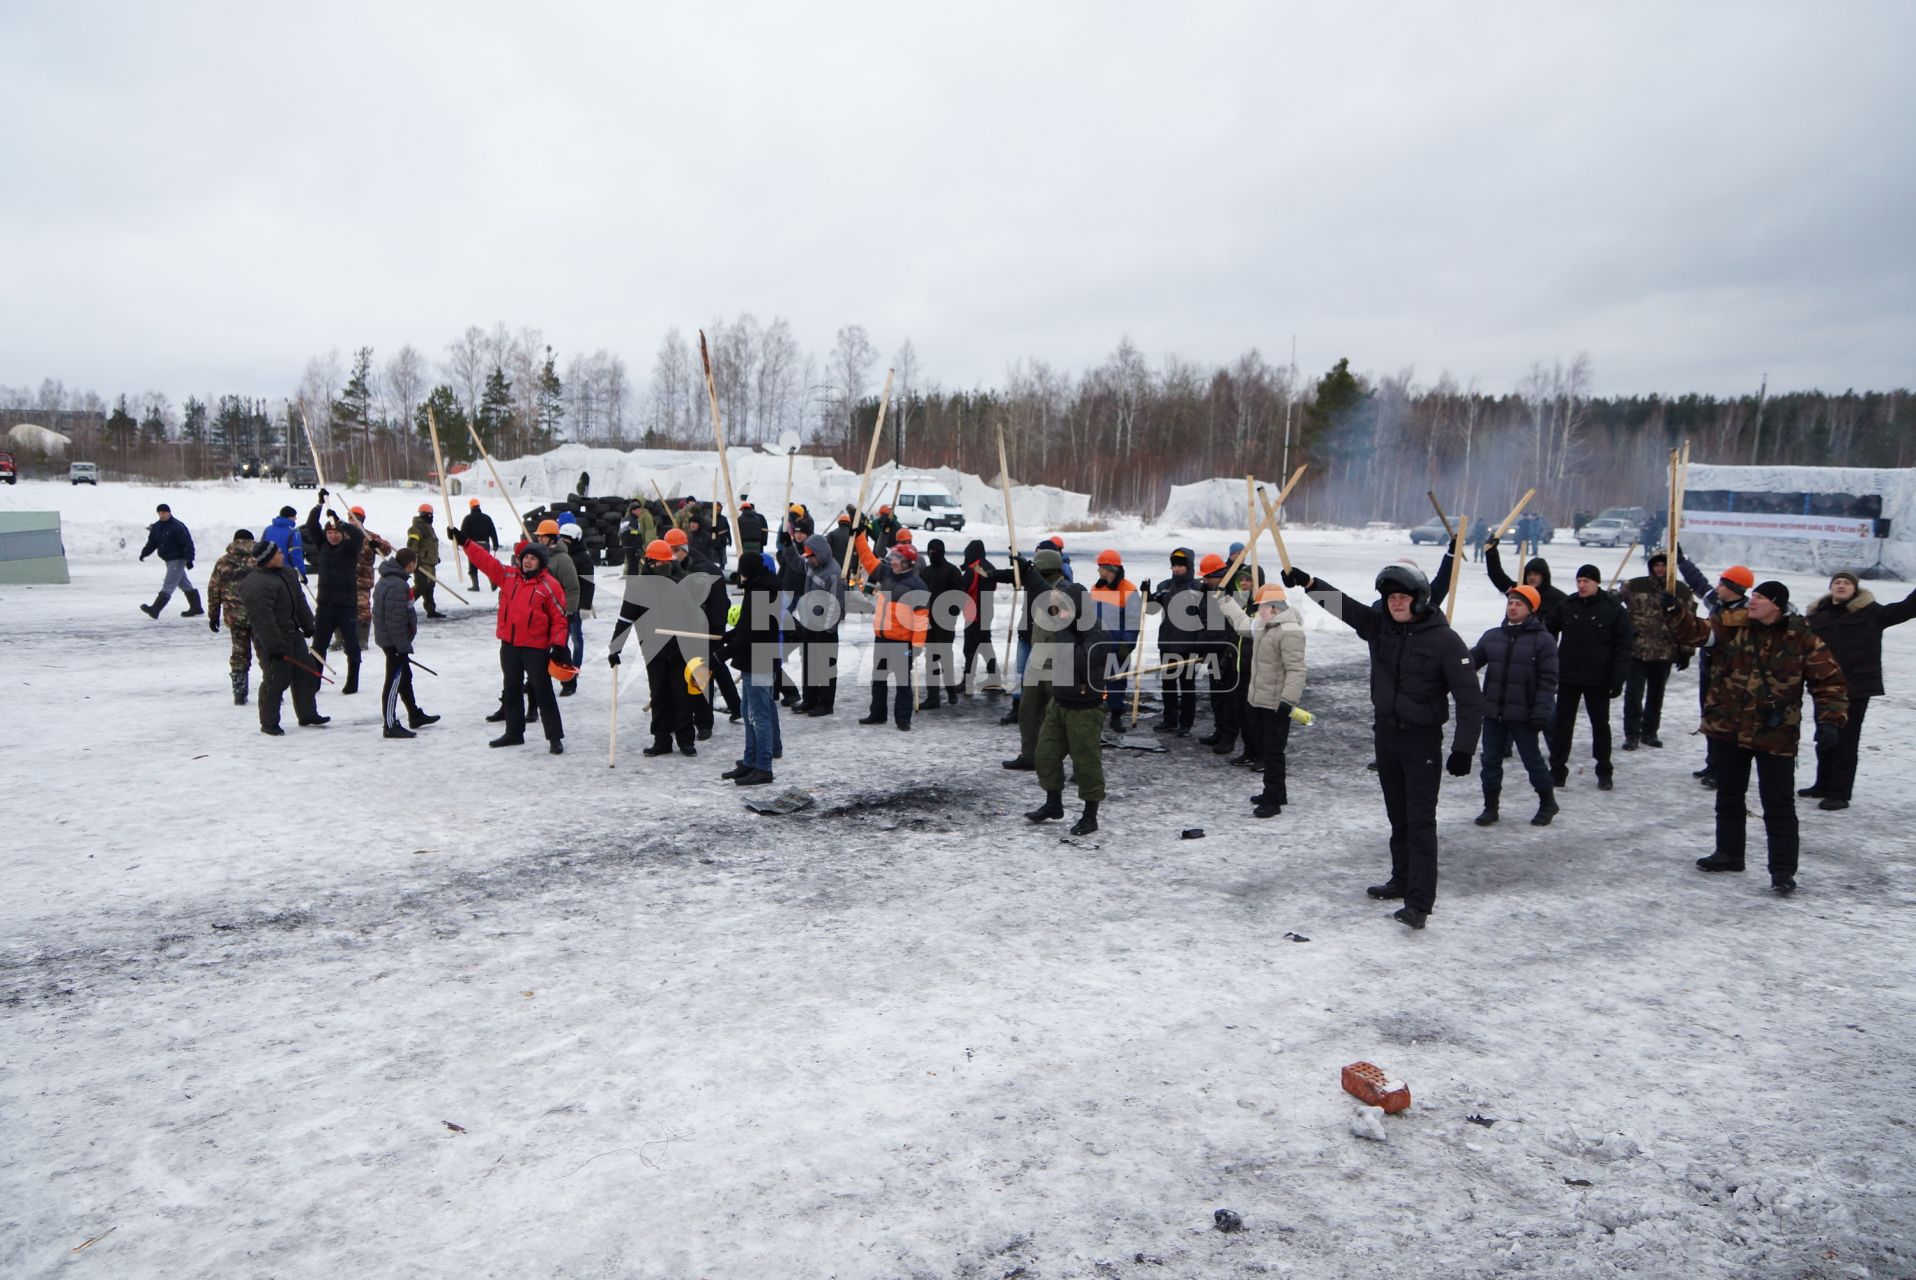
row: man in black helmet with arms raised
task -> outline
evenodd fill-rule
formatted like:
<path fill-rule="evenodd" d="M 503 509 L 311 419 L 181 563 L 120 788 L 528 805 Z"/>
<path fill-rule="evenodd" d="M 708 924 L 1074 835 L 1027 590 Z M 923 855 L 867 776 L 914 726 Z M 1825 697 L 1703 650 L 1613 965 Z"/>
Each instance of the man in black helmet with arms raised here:
<path fill-rule="evenodd" d="M 1391 878 L 1367 890 L 1372 897 L 1405 900 L 1393 917 L 1413 929 L 1423 929 L 1434 904 L 1437 876 L 1436 815 L 1442 768 L 1455 777 L 1469 777 L 1482 721 L 1482 699 L 1467 646 L 1432 603 L 1428 581 L 1420 570 L 1402 563 L 1385 567 L 1376 578 L 1377 603 L 1365 605 L 1344 595 L 1334 586 L 1294 566 L 1283 574 L 1287 586 L 1304 589 L 1369 643 L 1376 761 L 1390 823 Z M 1449 715 L 1449 699 L 1457 706 L 1457 724 L 1448 759 L 1443 761 L 1442 728 Z"/>

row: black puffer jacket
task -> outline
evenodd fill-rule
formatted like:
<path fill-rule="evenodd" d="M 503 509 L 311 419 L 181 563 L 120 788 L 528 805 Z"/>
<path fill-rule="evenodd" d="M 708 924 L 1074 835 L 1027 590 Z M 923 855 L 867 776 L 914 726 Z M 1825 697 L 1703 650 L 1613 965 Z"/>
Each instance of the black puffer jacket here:
<path fill-rule="evenodd" d="M 1435 607 L 1401 625 L 1391 619 L 1382 601 L 1367 606 L 1347 596 L 1320 578 L 1309 583 L 1309 592 L 1368 642 L 1371 652 L 1370 691 L 1378 727 L 1430 728 L 1442 726 L 1449 718 L 1450 701 L 1454 698 L 1458 713 L 1452 751 L 1474 754 L 1480 734 L 1484 702 L 1469 650 Z"/>
<path fill-rule="evenodd" d="M 1846 605 L 1838 605 L 1827 594 L 1816 602 L 1805 616 L 1814 632 L 1832 652 L 1842 670 L 1851 697 L 1872 697 L 1884 695 L 1882 664 L 1882 631 L 1916 618 L 1916 590 L 1894 605 L 1881 604 L 1868 590 L 1859 590 Z"/>
<path fill-rule="evenodd" d="M 338 545 L 331 544 L 324 534 L 320 521 L 321 509 L 317 504 L 311 511 L 302 530 L 302 537 L 312 548 L 307 554 L 308 567 L 317 579 L 316 598 L 321 608 L 329 610 L 350 608 L 357 612 L 357 576 L 359 559 L 364 540 L 364 532 L 349 523 L 339 525 L 343 535 Z"/>
<path fill-rule="evenodd" d="M 769 525 L 765 517 L 753 507 L 746 506 L 740 509 L 737 516 L 737 522 L 741 539 L 744 545 L 740 548 L 740 552 L 757 551 L 767 548 L 769 540 Z"/>
<path fill-rule="evenodd" d="M 562 537 L 562 542 L 577 574 L 579 587 L 577 612 L 581 613 L 593 609 L 596 589 L 594 560 L 591 550 L 584 542 Z"/>
<path fill-rule="evenodd" d="M 394 559 L 388 558 L 378 565 L 378 578 L 372 594 L 372 616 L 374 640 L 378 648 L 408 653 L 412 650 L 417 624 L 409 587 L 410 574 Z"/>
<path fill-rule="evenodd" d="M 1186 654 L 1202 651 L 1206 635 L 1206 599 L 1199 578 L 1195 577 L 1196 557 L 1190 548 L 1178 547 L 1172 553 L 1174 558 L 1181 557 L 1188 570 L 1184 577 L 1168 577 L 1151 593 L 1150 601 L 1162 613 L 1158 641 L 1159 652 L 1167 654 Z"/>
<path fill-rule="evenodd" d="M 1483 674 L 1484 716 L 1513 723 L 1548 723 L 1554 714 L 1558 681 L 1558 649 L 1539 617 L 1533 614 L 1520 624 L 1505 623 L 1485 633 L 1470 651 L 1473 663 Z"/>
<path fill-rule="evenodd" d="M 1526 562 L 1523 571 L 1526 581 L 1531 573 L 1536 572 L 1542 576 L 1537 588 L 1541 601 L 1539 613 L 1547 629 L 1554 635 L 1561 632 L 1560 608 L 1566 597 L 1565 593 L 1552 585 L 1549 565 L 1543 558 L 1537 557 Z M 1486 545 L 1483 558 L 1488 578 L 1501 594 L 1506 596 L 1516 583 L 1502 569 L 1498 547 L 1495 543 Z"/>
<path fill-rule="evenodd" d="M 270 660 L 276 655 L 306 655 L 303 639 L 314 631 L 314 619 L 305 599 L 297 573 L 285 565 L 283 560 L 277 568 L 257 567 L 239 581 L 238 592 L 246 610 L 255 646 L 262 658 Z"/>
<path fill-rule="evenodd" d="M 765 564 L 763 552 L 748 552 L 740 556 L 739 571 L 743 599 L 739 623 L 725 632 L 720 652 L 725 661 L 744 674 L 771 672 L 780 661 L 782 637 L 778 605 L 778 583 L 776 570 Z"/>
<path fill-rule="evenodd" d="M 688 554 L 679 567 L 681 579 L 693 584 L 695 590 L 702 589 L 701 608 L 707 622 L 707 629 L 710 634 L 722 636 L 727 629 L 730 605 L 722 570 L 718 563 L 699 551 L 696 546 L 688 545 Z"/>
<path fill-rule="evenodd" d="M 1559 677 L 1564 686 L 1607 689 L 1622 686 L 1627 678 L 1634 649 L 1633 633 L 1627 608 L 1613 596 L 1600 589 L 1590 596 L 1568 595 L 1560 603 Z"/>
<path fill-rule="evenodd" d="M 157 554 L 162 561 L 186 560 L 190 569 L 195 558 L 195 547 L 189 530 L 177 517 L 164 520 L 157 520 L 148 526 L 148 539 L 140 555 L 142 561 L 148 554 Z"/>
<path fill-rule="evenodd" d="M 930 610 L 927 643 L 940 644 L 951 642 L 957 629 L 963 626 L 963 610 L 959 602 L 965 591 L 964 575 L 960 569 L 949 562 L 942 539 L 932 539 L 927 544 L 925 558 L 920 574 L 930 595 Z"/>

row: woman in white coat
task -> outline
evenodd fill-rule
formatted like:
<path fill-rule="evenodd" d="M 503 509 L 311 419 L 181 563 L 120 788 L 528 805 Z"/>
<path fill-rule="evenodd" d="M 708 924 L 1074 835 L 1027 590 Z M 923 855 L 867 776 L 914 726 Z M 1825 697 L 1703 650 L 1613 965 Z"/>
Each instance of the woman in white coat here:
<path fill-rule="evenodd" d="M 1306 679 L 1305 632 L 1300 618 L 1288 603 L 1284 587 L 1271 582 L 1256 589 L 1256 618 L 1249 618 L 1229 594 L 1220 597 L 1224 612 L 1235 629 L 1252 631 L 1252 654 L 1244 679 L 1248 680 L 1247 754 L 1253 741 L 1261 748 L 1264 774 L 1263 791 L 1251 797 L 1257 819 L 1278 816 L 1287 800 L 1285 752 L 1292 720 L 1291 715 L 1302 695 Z"/>

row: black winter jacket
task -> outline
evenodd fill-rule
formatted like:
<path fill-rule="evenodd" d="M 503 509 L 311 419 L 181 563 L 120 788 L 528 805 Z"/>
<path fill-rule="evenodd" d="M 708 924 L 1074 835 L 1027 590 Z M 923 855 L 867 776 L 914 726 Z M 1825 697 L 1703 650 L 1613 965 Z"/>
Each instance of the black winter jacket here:
<path fill-rule="evenodd" d="M 754 508 L 742 508 L 737 515 L 737 522 L 743 546 L 738 549 L 742 552 L 762 550 L 766 548 L 769 542 L 769 525 L 765 517 Z"/>
<path fill-rule="evenodd" d="M 933 539 L 927 544 L 925 559 L 920 575 L 930 595 L 930 611 L 928 625 L 927 644 L 949 644 L 963 624 L 962 611 L 954 606 L 954 601 L 965 593 L 965 577 L 962 571 L 948 561 L 942 539 Z"/>
<path fill-rule="evenodd" d="M 316 598 L 321 607 L 329 610 L 350 609 L 357 613 L 358 566 L 364 539 L 364 531 L 349 523 L 341 524 L 342 538 L 337 546 L 328 543 L 320 523 L 321 507 L 315 505 L 301 530 L 303 540 L 315 548 L 307 554 L 308 568 L 317 578 Z"/>
<path fill-rule="evenodd" d="M 1559 634 L 1562 627 L 1559 609 L 1566 598 L 1565 593 L 1552 585 L 1549 564 L 1538 556 L 1526 562 L 1523 569 L 1526 581 L 1531 571 L 1540 572 L 1542 581 L 1538 588 L 1541 601 L 1539 612 L 1547 629 L 1554 635 Z M 1485 549 L 1483 558 L 1488 578 L 1501 595 L 1507 595 L 1513 586 L 1518 585 L 1502 569 L 1499 550 L 1497 544 L 1488 544 Z"/>
<path fill-rule="evenodd" d="M 1448 721 L 1450 700 L 1457 705 L 1457 720 L 1452 751 L 1474 754 L 1480 733 L 1484 701 L 1468 649 L 1437 608 L 1400 625 L 1391 619 L 1382 601 L 1367 606 L 1347 596 L 1320 578 L 1309 583 L 1309 592 L 1368 642 L 1371 653 L 1370 687 L 1376 722 L 1380 728 L 1438 728 Z"/>
<path fill-rule="evenodd" d="M 591 550 L 583 541 L 575 542 L 569 539 L 562 539 L 579 580 L 578 612 L 582 613 L 593 608 L 596 589 L 594 560 Z"/>
<path fill-rule="evenodd" d="M 777 574 L 756 554 L 745 554 L 740 559 L 742 606 L 739 623 L 726 632 L 720 650 L 725 661 L 743 673 L 770 672 L 777 667 L 781 654 L 782 635 L 779 617 Z"/>
<path fill-rule="evenodd" d="M 1846 605 L 1837 605 L 1828 594 L 1817 601 L 1806 616 L 1813 631 L 1830 650 L 1842 669 L 1850 697 L 1873 697 L 1885 694 L 1882 676 L 1882 631 L 1916 618 L 1916 590 L 1897 603 L 1889 606 L 1875 600 L 1871 591 L 1859 590 Z"/>
<path fill-rule="evenodd" d="M 460 531 L 465 540 L 479 543 L 486 550 L 496 553 L 499 549 L 499 544 L 496 527 L 490 516 L 478 509 L 471 509 L 461 522 Z"/>
<path fill-rule="evenodd" d="M 1626 683 L 1634 650 L 1633 635 L 1628 609 L 1613 596 L 1600 589 L 1591 596 L 1568 595 L 1560 603 L 1559 677 L 1563 687 L 1616 688 Z"/>
<path fill-rule="evenodd" d="M 195 558 L 195 547 L 189 530 L 178 518 L 171 518 L 164 520 L 157 520 L 148 526 L 148 538 L 139 558 L 143 560 L 150 554 L 157 554 L 162 561 L 186 560 L 190 569 Z"/>
<path fill-rule="evenodd" d="M 1505 623 L 1484 633 L 1470 652 L 1474 665 L 1483 672 L 1484 716 L 1518 724 L 1548 724 L 1554 714 L 1558 681 L 1558 649 L 1538 616 L 1533 615 L 1520 624 Z"/>
<path fill-rule="evenodd" d="M 280 655 L 299 657 L 307 652 L 302 638 L 312 634 L 315 625 L 313 615 L 305 599 L 297 573 L 283 563 L 274 568 L 257 567 L 239 581 L 238 592 L 246 609 L 255 647 L 264 659 L 273 660 Z"/>
<path fill-rule="evenodd" d="M 1182 577 L 1168 577 L 1157 586 L 1150 599 L 1162 613 L 1158 639 L 1159 652 L 1169 654 L 1184 654 L 1202 651 L 1206 635 L 1206 598 L 1199 579 L 1191 572 Z M 1195 565 L 1195 555 L 1187 548 L 1177 548 L 1185 554 L 1187 563 Z"/>
<path fill-rule="evenodd" d="M 982 540 L 974 539 L 966 544 L 961 572 L 961 585 L 972 601 L 971 616 L 966 629 L 986 634 L 992 629 L 995 606 L 996 570 L 986 558 L 986 549 Z"/>

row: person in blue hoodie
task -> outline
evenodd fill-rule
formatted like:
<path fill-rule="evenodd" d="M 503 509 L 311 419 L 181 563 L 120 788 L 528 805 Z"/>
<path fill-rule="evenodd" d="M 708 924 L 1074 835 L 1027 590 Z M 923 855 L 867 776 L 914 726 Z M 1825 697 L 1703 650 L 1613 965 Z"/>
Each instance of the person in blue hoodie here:
<path fill-rule="evenodd" d="M 725 633 L 720 648 L 722 658 L 740 671 L 745 731 L 744 752 L 733 768 L 720 775 L 740 786 L 761 785 L 775 781 L 773 761 L 782 754 L 776 674 L 783 659 L 777 564 L 772 552 L 748 551 L 739 556 L 738 571 L 742 595 L 737 622 Z"/>
<path fill-rule="evenodd" d="M 269 523 L 261 540 L 272 543 L 280 548 L 283 558 L 282 563 L 296 571 L 302 584 L 307 578 L 307 572 L 303 541 L 295 508 L 284 505 L 280 510 L 278 516 Z"/>

